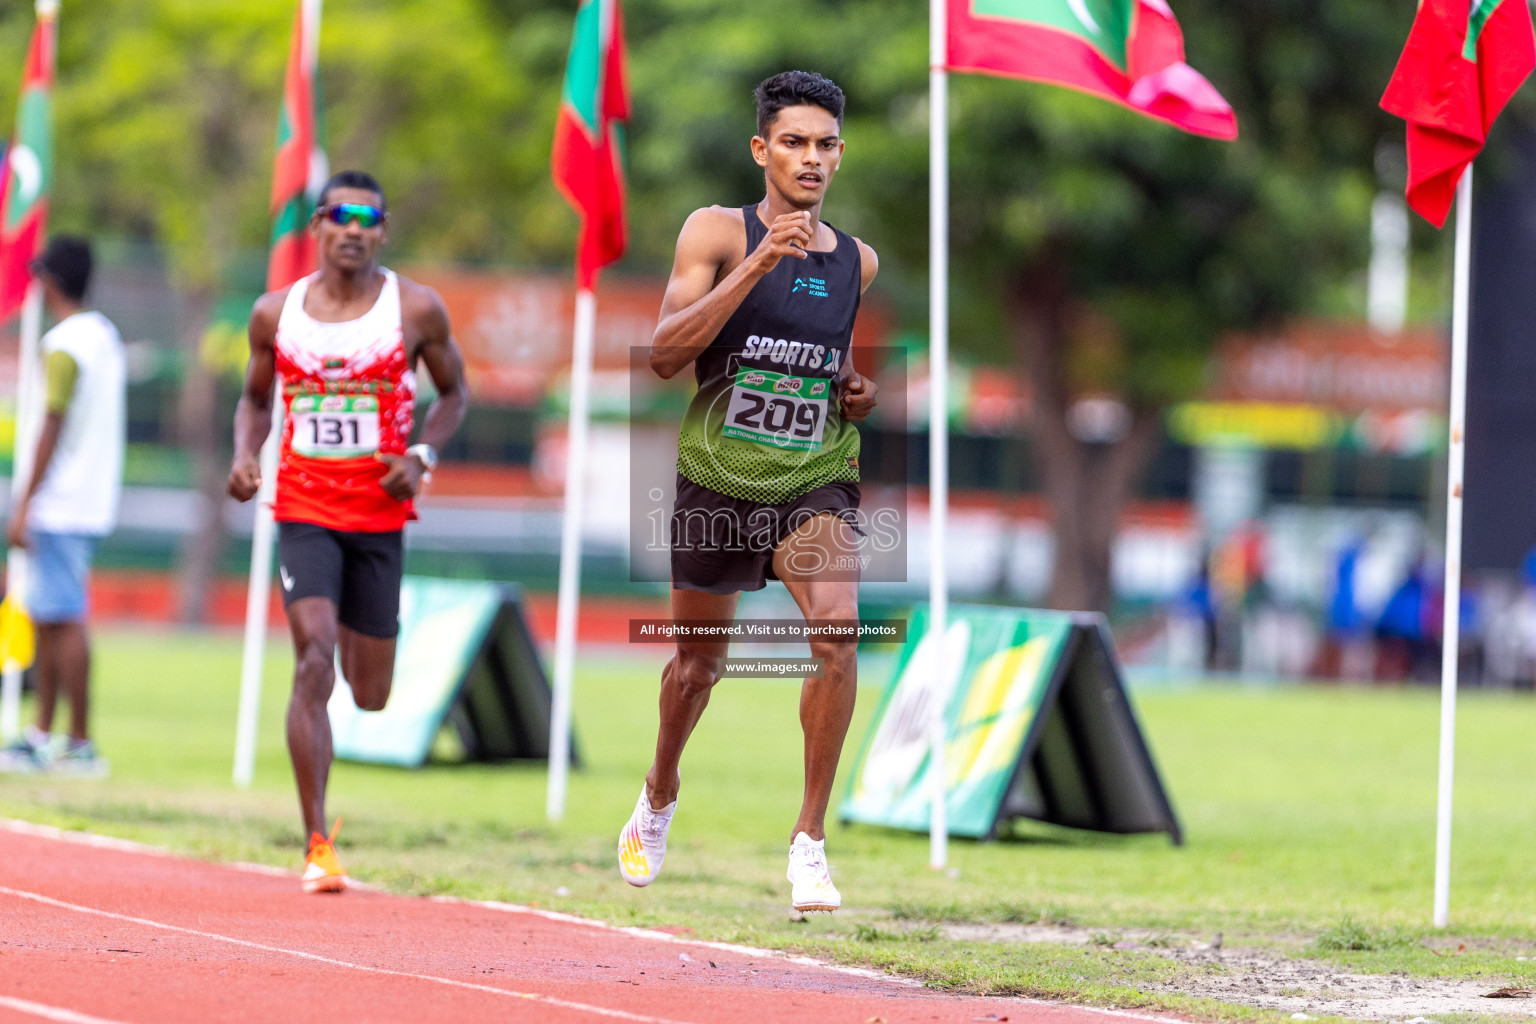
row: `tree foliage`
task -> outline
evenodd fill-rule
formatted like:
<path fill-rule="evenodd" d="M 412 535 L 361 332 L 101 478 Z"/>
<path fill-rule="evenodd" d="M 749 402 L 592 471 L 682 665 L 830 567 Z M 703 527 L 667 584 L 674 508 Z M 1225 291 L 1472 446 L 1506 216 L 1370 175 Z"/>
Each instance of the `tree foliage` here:
<path fill-rule="evenodd" d="M 60 171 L 54 198 L 55 227 L 148 238 L 166 245 L 185 284 L 219 284 L 234 251 L 266 247 L 272 155 L 295 0 L 65 0 L 61 16 L 56 141 Z M 321 37 L 322 85 L 332 166 L 364 166 L 377 172 L 390 191 L 395 250 L 420 259 L 519 262 L 555 259 L 568 245 L 574 224 L 547 181 L 547 157 L 570 18 L 550 5 L 509 22 L 507 6 L 475 0 L 327 0 Z M 0 20 L 0 44 L 21 56 L 32 19 L 31 4 L 11 3 Z M 11 109 L 17 83 L 0 80 L 0 109 Z"/>
<path fill-rule="evenodd" d="M 1412 14 L 1387 0 L 1180 0 L 1190 58 L 1238 108 L 1244 134 L 1234 145 L 1193 138 L 1098 100 L 1040 85 L 962 75 L 952 79 L 953 225 L 958 346 L 1007 358 L 1008 289 L 1043 257 L 1067 269 L 1072 294 L 1113 319 L 1125 337 L 1116 372 L 1124 386 L 1167 395 L 1183 389 L 1197 353 L 1221 329 L 1359 301 L 1340 289 L 1362 266 L 1377 143 L 1401 131 L 1374 106 Z M 634 269 L 664 269 L 680 221 L 698 204 L 750 202 L 761 186 L 746 146 L 753 129 L 750 89 L 763 76 L 790 66 L 817 68 L 842 83 L 850 96 L 847 164 L 829 203 L 829 216 L 877 246 L 905 319 L 920 325 L 926 258 L 926 5 L 916 0 L 782 0 L 770 5 L 708 0 L 630 0 L 625 4 L 635 113 L 629 132 Z M 574 0 L 327 0 L 320 46 L 332 164 L 374 168 L 392 192 L 395 248 L 413 257 L 540 264 L 568 263 L 575 222 L 547 181 L 548 151 Z M 218 269 L 224 248 L 265 246 L 270 157 L 294 0 L 96 0 L 64 3 L 61 32 L 56 220 L 61 226 L 153 237 L 187 254 L 182 264 L 192 276 Z M 21 54 L 32 5 L 12 2 L 0 9 L 0 42 Z M 9 104 L 16 84 L 0 80 L 0 104 Z"/>

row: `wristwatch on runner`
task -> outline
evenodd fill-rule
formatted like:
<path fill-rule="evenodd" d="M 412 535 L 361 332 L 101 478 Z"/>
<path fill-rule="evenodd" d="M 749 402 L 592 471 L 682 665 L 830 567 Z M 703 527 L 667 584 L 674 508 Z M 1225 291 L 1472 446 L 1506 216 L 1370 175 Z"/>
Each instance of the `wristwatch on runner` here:
<path fill-rule="evenodd" d="M 435 450 L 431 445 L 424 443 L 418 443 L 408 447 L 405 453 L 407 457 L 414 456 L 418 458 L 424 467 L 423 480 L 428 479 L 438 463 L 438 456 Z"/>

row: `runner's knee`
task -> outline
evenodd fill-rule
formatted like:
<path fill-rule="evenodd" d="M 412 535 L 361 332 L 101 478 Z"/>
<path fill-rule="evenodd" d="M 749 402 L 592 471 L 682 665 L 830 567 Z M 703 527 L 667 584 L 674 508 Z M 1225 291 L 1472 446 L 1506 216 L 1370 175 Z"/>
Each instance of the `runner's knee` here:
<path fill-rule="evenodd" d="M 354 687 L 353 692 L 354 701 L 360 710 L 367 711 L 381 711 L 387 703 L 388 693 L 387 688 L 377 691 L 365 691 Z"/>
<path fill-rule="evenodd" d="M 378 711 L 383 709 L 389 696 L 391 680 L 388 675 L 372 678 L 366 673 L 362 673 L 355 683 L 350 673 L 347 678 L 351 686 L 353 699 L 358 708 L 365 711 Z"/>
<path fill-rule="evenodd" d="M 718 658 L 687 652 L 679 652 L 674 661 L 674 676 L 685 697 L 692 699 L 707 694 L 720 677 Z"/>
<path fill-rule="evenodd" d="M 854 642 L 832 641 L 815 641 L 810 644 L 811 656 L 824 662 L 827 670 L 844 676 L 852 671 L 856 664 L 857 647 Z"/>
<path fill-rule="evenodd" d="M 835 622 L 840 625 L 856 623 L 859 617 L 857 600 L 853 597 L 834 597 L 829 599 L 812 600 L 806 614 L 807 619 L 816 622 Z"/>
<path fill-rule="evenodd" d="M 839 627 L 856 624 L 858 620 L 858 607 L 855 599 L 836 598 L 832 600 L 815 603 L 807 617 L 812 623 L 835 622 Z M 857 644 L 844 639 L 830 638 L 813 640 L 810 644 L 812 657 L 825 660 L 828 666 L 851 666 L 856 659 Z"/>
<path fill-rule="evenodd" d="M 344 627 L 338 639 L 338 649 L 342 675 L 351 687 L 354 702 L 361 710 L 376 711 L 383 708 L 390 694 L 395 660 L 395 640 L 359 635 Z"/>
<path fill-rule="evenodd" d="M 316 641 L 310 641 L 301 645 L 296 653 L 294 684 L 294 696 L 328 700 L 335 681 L 334 652 L 330 646 Z"/>

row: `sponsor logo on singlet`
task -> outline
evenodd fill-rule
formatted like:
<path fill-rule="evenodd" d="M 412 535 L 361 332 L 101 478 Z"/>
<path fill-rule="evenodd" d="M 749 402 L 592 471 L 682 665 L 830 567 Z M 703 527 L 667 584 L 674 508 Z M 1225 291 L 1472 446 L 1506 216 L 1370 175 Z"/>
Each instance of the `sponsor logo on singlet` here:
<path fill-rule="evenodd" d="M 835 373 L 841 365 L 843 350 L 836 348 L 786 339 L 776 339 L 753 334 L 748 337 L 741 356 L 743 360 L 755 359 L 790 366 Z"/>

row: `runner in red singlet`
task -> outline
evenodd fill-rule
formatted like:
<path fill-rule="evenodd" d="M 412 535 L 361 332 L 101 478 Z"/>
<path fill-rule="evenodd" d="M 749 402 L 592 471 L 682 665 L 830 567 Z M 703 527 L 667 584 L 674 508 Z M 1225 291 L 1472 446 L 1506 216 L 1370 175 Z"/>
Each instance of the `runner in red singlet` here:
<path fill-rule="evenodd" d="M 370 711 L 384 707 L 392 683 L 403 559 L 402 527 L 415 516 L 412 501 L 463 416 L 467 403 L 460 356 L 451 336 L 445 308 L 435 291 L 378 266 L 377 251 L 386 238 L 385 196 L 377 181 L 365 173 L 346 170 L 328 180 L 309 227 L 318 240 L 320 271 L 256 301 L 249 323 L 250 357 L 235 420 L 235 449 L 227 491 L 240 502 L 254 497 L 260 485 L 259 452 L 271 428 L 274 379 L 281 379 L 285 416 L 274 509 L 279 528 L 280 578 L 296 655 L 293 693 L 287 712 L 287 739 L 309 843 L 303 886 L 306 892 L 343 890 L 347 877 L 324 830 L 326 781 L 333 756 L 327 704 L 334 686 L 336 650 L 357 706 Z M 417 443 L 411 445 L 418 362 L 425 365 L 437 393 Z"/>

